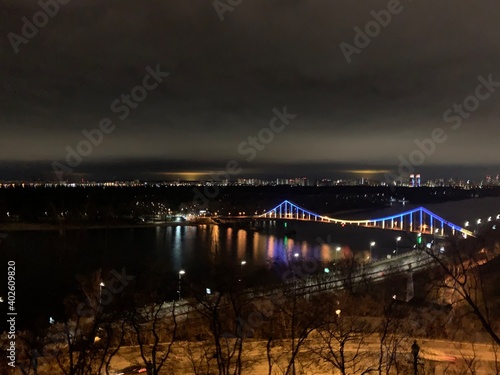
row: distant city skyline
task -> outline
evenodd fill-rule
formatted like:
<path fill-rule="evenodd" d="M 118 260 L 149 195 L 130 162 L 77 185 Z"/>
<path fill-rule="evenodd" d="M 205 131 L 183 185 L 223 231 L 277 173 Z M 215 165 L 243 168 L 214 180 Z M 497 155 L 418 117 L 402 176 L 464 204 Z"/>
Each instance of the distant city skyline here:
<path fill-rule="evenodd" d="M 50 173 L 48 178 L 41 177 L 32 179 L 23 177 L 16 178 L 0 177 L 0 185 L 11 182 L 21 183 L 25 182 L 32 184 L 41 183 L 70 184 L 107 183 L 118 182 L 127 184 L 132 183 L 173 183 L 177 182 L 182 184 L 199 183 L 214 183 L 220 185 L 278 185 L 282 184 L 289 185 L 314 186 L 357 185 L 389 186 L 394 185 L 394 181 L 387 180 L 387 175 L 374 170 L 345 171 L 328 175 L 300 174 L 295 175 L 284 172 L 275 175 L 269 174 L 239 175 L 230 175 L 223 171 L 201 172 L 159 173 L 137 176 L 108 178 L 104 175 L 100 178 L 92 178 L 96 176 L 84 176 L 79 179 L 71 178 L 63 180 L 55 179 Z M 480 176 L 473 178 L 469 175 L 464 177 L 443 175 L 427 175 L 419 172 L 396 181 L 395 185 L 412 187 L 445 186 L 473 187 L 478 186 L 500 186 L 500 173 L 494 173 Z"/>

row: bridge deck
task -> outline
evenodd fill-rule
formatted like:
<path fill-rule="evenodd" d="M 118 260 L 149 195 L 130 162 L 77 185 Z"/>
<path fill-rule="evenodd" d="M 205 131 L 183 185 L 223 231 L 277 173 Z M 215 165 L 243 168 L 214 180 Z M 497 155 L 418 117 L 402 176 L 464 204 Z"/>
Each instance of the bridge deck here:
<path fill-rule="evenodd" d="M 360 220 L 349 220 L 334 218 L 318 214 L 307 210 L 289 201 L 285 200 L 279 205 L 263 214 L 254 216 L 237 216 L 233 218 L 257 220 L 266 219 L 281 219 L 303 221 L 325 222 L 329 223 L 345 225 L 355 225 L 365 227 L 429 234 L 434 234 L 444 236 L 446 232 L 450 232 L 454 235 L 457 232 L 462 233 L 465 237 L 469 236 L 474 237 L 474 233 L 444 219 L 428 210 L 423 207 L 419 207 L 411 210 L 394 215 L 380 218 Z"/>

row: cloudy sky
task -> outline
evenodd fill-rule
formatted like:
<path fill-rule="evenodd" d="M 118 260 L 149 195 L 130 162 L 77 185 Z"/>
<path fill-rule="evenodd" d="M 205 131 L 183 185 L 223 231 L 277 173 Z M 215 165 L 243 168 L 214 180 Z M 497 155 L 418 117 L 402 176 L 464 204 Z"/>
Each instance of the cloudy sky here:
<path fill-rule="evenodd" d="M 470 98 L 459 128 L 452 129 L 458 120 L 445 122 L 442 114 L 476 93 L 480 76 L 500 83 L 500 27 L 500 3 L 492 1 L 442 0 L 402 1 L 386 26 L 380 28 L 364 47 L 356 50 L 348 64 L 339 44 L 355 46 L 355 26 L 364 30 L 376 13 L 386 8 L 396 0 L 359 2 L 324 0 L 244 0 L 220 16 L 215 7 L 240 1 L 160 0 L 156 1 L 110 0 L 67 1 L 45 18 L 38 2 L 25 0 L 0 1 L 0 87 L 0 178 L 33 178 L 54 179 L 54 160 L 65 166 L 67 178 L 154 178 L 197 177 L 224 170 L 228 161 L 234 159 L 243 167 L 241 175 L 332 177 L 350 175 L 367 175 L 367 171 L 397 171 L 401 158 L 409 160 L 419 152 L 414 140 L 428 139 L 436 128 L 442 128 L 446 139 L 414 167 L 429 176 L 457 176 L 478 178 L 487 173 L 499 174 L 500 106 L 500 87 L 481 88 L 481 99 Z M 68 152 L 87 140 L 81 131 L 96 129 L 104 118 L 110 118 L 115 129 L 71 166 L 67 161 Z M 126 114 L 112 109 L 112 104 L 135 89 L 135 94 L 147 92 L 145 98 Z M 275 107 L 281 112 L 286 105 L 287 113 L 297 115 L 279 132 L 268 131 Z M 148 67 L 170 73 L 153 89 L 145 91 L 135 86 L 142 86 Z M 272 136 L 270 143 L 250 146 L 248 137 Z M 35 22 L 36 35 L 25 22 Z"/>

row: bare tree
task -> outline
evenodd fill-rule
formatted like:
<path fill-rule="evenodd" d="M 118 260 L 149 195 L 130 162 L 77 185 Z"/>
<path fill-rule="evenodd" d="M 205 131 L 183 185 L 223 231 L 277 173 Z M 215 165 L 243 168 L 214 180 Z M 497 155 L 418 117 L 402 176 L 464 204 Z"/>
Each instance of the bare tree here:
<path fill-rule="evenodd" d="M 369 308 L 370 313 L 376 316 L 376 322 L 374 330 L 379 336 L 379 346 L 378 371 L 379 375 L 385 374 L 398 373 L 401 366 L 401 361 L 398 356 L 402 349 L 402 345 L 407 337 L 410 335 L 409 328 L 404 323 L 409 317 L 407 309 L 404 303 L 398 300 L 398 295 L 401 296 L 405 294 L 405 286 L 403 274 L 394 274 L 383 280 L 382 288 L 373 288 L 373 294 L 369 296 L 375 305 Z"/>
<path fill-rule="evenodd" d="M 105 306 L 102 302 L 102 277 L 100 270 L 87 276 L 77 276 L 80 283 L 81 295 L 69 295 L 65 300 L 65 316 L 62 322 L 56 322 L 48 329 L 43 341 L 43 356 L 54 361 L 60 372 L 66 375 L 83 375 L 108 372 L 110 363 L 113 357 L 118 351 L 123 342 L 123 332 L 120 325 L 123 320 L 120 313 L 115 312 L 113 303 L 120 299 L 115 295 L 114 302 L 111 292 L 107 291 L 109 298 Z"/>
<path fill-rule="evenodd" d="M 100 374 L 104 371 L 109 375 L 111 361 L 120 349 L 124 341 L 126 319 L 121 318 L 121 321 L 115 320 L 107 322 L 100 327 L 102 334 L 99 332 L 103 337 L 98 339 L 100 340 L 95 343 L 96 349 L 94 362 L 97 370 L 96 373 Z"/>
<path fill-rule="evenodd" d="M 349 317 L 339 316 L 334 320 L 325 325 L 319 331 L 322 343 L 318 353 L 324 360 L 339 370 L 342 375 L 351 374 L 365 374 L 374 371 L 375 368 L 364 363 L 369 362 L 367 352 L 365 348 L 365 336 L 362 332 L 365 328 L 363 323 L 354 316 Z"/>
<path fill-rule="evenodd" d="M 289 353 L 287 356 L 287 364 L 284 375 L 292 374 L 294 375 L 298 373 L 297 363 L 299 358 L 299 354 L 302 349 L 306 349 L 305 344 L 311 333 L 323 324 L 323 313 L 324 311 L 322 303 L 316 299 L 307 299 L 308 295 L 300 296 L 295 292 L 292 292 L 289 296 L 288 300 L 280 307 L 280 311 L 283 316 L 288 336 L 284 341 L 289 343 Z"/>
<path fill-rule="evenodd" d="M 33 331 L 28 330 L 17 333 L 17 344 L 16 349 L 17 353 L 16 360 L 16 364 L 23 375 L 38 375 L 38 358 L 43 352 L 43 340 Z M 43 332 L 44 335 L 47 332 Z"/>
<path fill-rule="evenodd" d="M 243 370 L 248 364 L 244 363 L 242 358 L 244 341 L 249 333 L 245 328 L 239 327 L 238 317 L 242 316 L 244 307 L 248 304 L 246 295 L 236 291 L 227 290 L 209 295 L 201 296 L 193 301 L 193 307 L 202 318 L 203 323 L 206 328 L 210 338 L 202 346 L 202 357 L 205 358 L 205 368 L 207 369 L 211 366 L 209 362 L 215 361 L 217 368 L 219 374 L 241 374 Z M 206 352 L 212 350 L 212 356 Z"/>
<path fill-rule="evenodd" d="M 158 375 L 172 352 L 172 347 L 177 337 L 177 330 L 178 326 L 176 308 L 176 302 L 168 303 L 162 302 L 157 304 L 135 309 L 129 314 L 128 323 L 136 333 L 136 337 L 142 359 L 149 375 Z"/>
<path fill-rule="evenodd" d="M 50 329 L 45 342 L 44 355 L 55 360 L 61 372 L 67 375 L 83 375 L 92 374 L 99 370 L 106 369 L 112 358 L 116 353 L 122 341 L 121 331 L 116 331 L 110 327 L 114 318 L 110 318 L 97 315 L 90 317 L 77 314 L 61 323 L 57 323 Z M 99 336 L 103 334 L 102 329 L 108 334 L 102 340 Z"/>
<path fill-rule="evenodd" d="M 494 361 L 492 365 L 491 367 L 490 365 L 491 373 L 495 375 L 499 375 L 500 373 L 499 353 L 499 346 L 494 342 L 491 343 L 492 347 L 492 351 L 494 355 Z"/>
<path fill-rule="evenodd" d="M 389 375 L 392 369 L 398 365 L 397 354 L 401 347 L 401 344 L 405 336 L 402 330 L 400 319 L 396 312 L 395 300 L 391 298 L 390 302 L 385 307 L 381 321 L 377 329 L 380 337 L 379 342 L 379 354 L 378 371 L 379 375 L 385 374 Z"/>
<path fill-rule="evenodd" d="M 444 254 L 438 253 L 432 250 L 427 250 L 427 254 L 432 257 L 439 266 L 443 276 L 435 280 L 435 284 L 440 290 L 444 292 L 453 305 L 463 305 L 468 306 L 469 310 L 479 321 L 484 329 L 497 345 L 500 345 L 500 337 L 495 328 L 490 304 L 485 291 L 487 283 L 483 273 L 483 265 L 494 255 L 490 249 L 486 246 L 486 240 L 483 235 L 476 239 L 472 238 L 465 240 L 458 237 L 453 237 L 449 238 Z"/>
<path fill-rule="evenodd" d="M 328 303 L 328 307 L 329 313 L 326 315 L 323 323 L 317 330 L 319 337 L 319 341 L 314 351 L 322 359 L 332 367 L 338 370 L 342 375 L 353 374 L 365 374 L 377 371 L 377 367 L 371 364 L 377 360 L 370 353 L 369 345 L 371 344 L 369 339 L 373 332 L 369 323 L 360 315 L 358 311 L 353 310 L 352 306 L 356 305 L 360 302 L 352 300 L 348 293 L 342 297 L 342 302 L 336 303 L 340 298 L 338 295 L 334 303 Z M 373 345 L 374 352 L 376 352 L 377 344 Z"/>

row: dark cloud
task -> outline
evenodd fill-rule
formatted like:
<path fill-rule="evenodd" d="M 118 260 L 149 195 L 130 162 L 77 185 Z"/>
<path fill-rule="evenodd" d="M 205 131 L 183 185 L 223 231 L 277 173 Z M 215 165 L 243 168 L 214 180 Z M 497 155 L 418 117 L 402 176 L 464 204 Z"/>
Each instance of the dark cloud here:
<path fill-rule="evenodd" d="M 339 47 L 340 42 L 353 43 L 355 25 L 363 28 L 372 18 L 369 11 L 386 9 L 388 2 L 378 0 L 363 4 L 343 1 L 298 0 L 284 1 L 246 0 L 220 20 L 210 1 L 73 1 L 61 7 L 58 14 L 15 54 L 8 39 L 9 32 L 20 34 L 24 15 L 29 19 L 40 9 L 35 1 L 2 1 L 0 14 L 1 36 L 0 125 L 3 135 L 0 141 L 0 161 L 37 163 L 21 169 L 32 175 L 44 175 L 52 160 L 64 160 L 67 146 L 75 147 L 82 138 L 81 130 L 95 128 L 103 117 L 111 117 L 117 128 L 75 169 L 75 173 L 105 176 L 105 161 L 130 166 L 130 160 L 137 160 L 137 175 L 149 168 L 152 173 L 173 169 L 184 170 L 222 169 L 228 159 L 246 160 L 237 150 L 239 144 L 269 124 L 273 109 L 285 106 L 298 117 L 246 166 L 253 174 L 287 164 L 289 174 L 326 173 L 367 165 L 393 169 L 397 167 L 399 154 L 406 156 L 416 147 L 413 140 L 429 137 L 435 127 L 444 127 L 449 138 L 426 159 L 423 168 L 443 167 L 443 173 L 452 173 L 451 167 L 465 165 L 491 165 L 498 162 L 497 140 L 500 136 L 498 123 L 500 92 L 496 92 L 454 132 L 442 119 L 443 113 L 455 103 L 474 93 L 480 75 L 500 81 L 499 54 L 498 50 L 500 5 L 494 2 L 444 1 L 402 1 L 403 11 L 348 64 Z M 142 82 L 146 68 L 158 64 L 171 75 L 121 122 L 110 108 L 112 102 Z M 141 164 L 144 159 L 156 162 Z"/>

